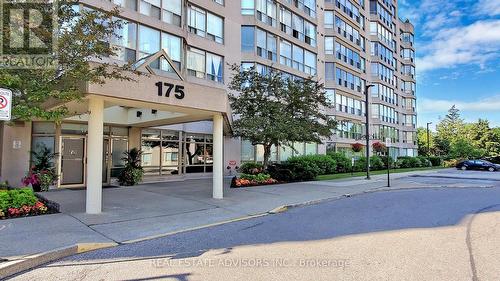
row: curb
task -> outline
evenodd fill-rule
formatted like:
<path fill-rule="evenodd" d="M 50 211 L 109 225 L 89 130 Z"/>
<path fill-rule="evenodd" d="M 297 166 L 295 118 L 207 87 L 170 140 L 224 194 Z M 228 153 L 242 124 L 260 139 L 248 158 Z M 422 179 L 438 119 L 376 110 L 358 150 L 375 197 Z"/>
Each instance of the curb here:
<path fill-rule="evenodd" d="M 50 262 L 66 257 L 76 254 L 94 250 L 99 249 L 111 247 L 118 245 L 117 243 L 77 243 L 77 244 L 48 251 L 32 255 L 27 256 L 14 260 L 4 262 L 0 264 L 0 279 L 4 279 L 15 274 L 28 270 L 46 263 Z"/>
<path fill-rule="evenodd" d="M 120 242 L 120 246 L 122 244 L 128 244 L 140 242 L 168 236 L 181 233 L 188 232 L 192 231 L 206 228 L 220 225 L 235 222 L 256 218 L 268 215 L 270 213 L 266 212 L 260 214 L 250 215 L 238 218 L 217 222 L 210 224 L 193 227 L 174 231 L 166 233 L 154 235 L 136 239 Z"/>

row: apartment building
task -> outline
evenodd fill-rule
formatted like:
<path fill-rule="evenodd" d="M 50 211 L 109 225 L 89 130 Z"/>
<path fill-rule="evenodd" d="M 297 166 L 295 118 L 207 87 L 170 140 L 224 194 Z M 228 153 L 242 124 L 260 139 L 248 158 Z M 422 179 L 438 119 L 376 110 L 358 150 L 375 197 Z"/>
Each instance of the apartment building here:
<path fill-rule="evenodd" d="M 65 119 L 60 125 L 50 122 L 16 122 L 2 128 L 1 178 L 17 182 L 30 165 L 30 151 L 44 145 L 60 154 L 56 164 L 61 175 L 57 187 L 87 186 L 94 203 L 87 205 L 89 212 L 97 212 L 101 185 L 111 184 L 122 167 L 121 155 L 126 150 L 136 146 L 143 151 L 142 162 L 148 179 L 180 178 L 207 175 L 214 177 L 214 197 L 222 198 L 222 174 L 230 175 L 242 161 L 262 161 L 263 149 L 248 142 L 230 137 L 231 113 L 227 98 L 227 83 L 231 75 L 228 64 L 241 64 L 243 68 L 254 67 L 262 73 L 274 68 L 293 78 L 313 78 L 323 82 L 333 106 L 324 110 L 340 123 L 337 129 L 323 144 L 297 143 L 292 147 L 274 147 L 271 161 L 283 161 L 292 155 L 324 153 L 328 150 L 349 152 L 351 143 L 364 142 L 366 113 L 371 119 L 371 139 L 391 142 L 391 155 L 416 155 L 415 76 L 413 26 L 397 17 L 397 2 L 390 0 L 99 0 L 81 0 L 77 9 L 91 8 L 108 10 L 120 6 L 120 18 L 126 23 L 117 32 L 122 36 L 109 41 L 119 49 L 116 56 L 108 59 L 117 63 L 134 62 L 138 70 L 150 74 L 139 78 L 135 82 L 109 81 L 104 85 L 87 84 L 85 103 L 70 103 L 66 105 L 77 115 Z M 368 84 L 369 90 L 369 106 L 364 102 Z M 17 159 L 7 166 L 8 159 Z"/>

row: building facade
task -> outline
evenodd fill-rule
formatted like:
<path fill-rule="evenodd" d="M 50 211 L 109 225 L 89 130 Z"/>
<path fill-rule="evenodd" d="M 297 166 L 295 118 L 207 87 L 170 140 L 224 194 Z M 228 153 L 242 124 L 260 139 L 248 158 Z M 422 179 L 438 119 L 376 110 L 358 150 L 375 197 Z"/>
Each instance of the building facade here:
<path fill-rule="evenodd" d="M 327 95 L 334 107 L 326 109 L 327 114 L 339 121 L 339 127 L 323 144 L 297 143 L 292 147 L 274 147 L 271 161 L 283 161 L 292 155 L 324 153 L 328 151 L 349 152 L 351 143 L 363 142 L 366 114 L 370 116 L 372 138 L 391 142 L 391 156 L 416 155 L 415 68 L 414 30 L 410 22 L 400 20 L 397 15 L 398 8 L 396 0 L 88 0 L 82 0 L 76 9 L 112 9 L 119 5 L 123 27 L 117 31 L 121 36 L 110 41 L 118 50 L 117 55 L 108 59 L 120 63 L 135 62 L 138 70 L 149 73 L 133 82 L 109 81 L 103 85 L 86 85 L 85 102 L 66 104 L 76 114 L 57 124 L 50 122 L 15 122 L 1 127 L 1 178 L 15 184 L 30 167 L 30 152 L 43 145 L 59 153 L 56 165 L 61 175 L 57 187 L 69 187 L 111 184 L 123 165 L 120 155 L 134 146 L 143 150 L 142 161 L 148 179 L 183 178 L 208 174 L 232 174 L 242 161 L 262 161 L 263 151 L 261 147 L 230 137 L 231 110 L 227 100 L 227 83 L 230 78 L 229 64 L 240 64 L 245 68 L 254 67 L 262 73 L 274 68 L 293 78 L 314 78 L 324 83 Z M 367 85 L 371 85 L 368 106 L 364 103 Z M 94 170 L 97 163 L 103 168 Z"/>

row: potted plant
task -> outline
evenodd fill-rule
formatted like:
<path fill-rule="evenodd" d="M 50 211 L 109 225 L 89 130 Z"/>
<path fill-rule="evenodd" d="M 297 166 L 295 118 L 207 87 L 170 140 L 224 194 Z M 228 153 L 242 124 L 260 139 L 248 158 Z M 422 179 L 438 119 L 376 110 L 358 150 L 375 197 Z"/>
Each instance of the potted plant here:
<path fill-rule="evenodd" d="M 376 142 L 372 144 L 372 147 L 374 151 L 375 152 L 380 155 L 381 154 L 387 151 L 387 149 L 386 145 L 380 142 Z"/>
<path fill-rule="evenodd" d="M 120 185 L 131 186 L 138 184 L 142 179 L 144 172 L 143 168 L 141 165 L 141 159 L 142 151 L 136 148 L 132 148 L 131 150 L 124 152 L 124 157 L 121 159 L 125 162 L 125 166 L 118 176 L 118 181 Z"/>
<path fill-rule="evenodd" d="M 364 146 L 360 143 L 355 143 L 351 145 L 351 148 L 353 152 L 357 153 L 362 151 L 363 147 Z"/>
<path fill-rule="evenodd" d="M 58 154 L 53 152 L 45 146 L 41 146 L 36 150 L 31 152 L 33 161 L 33 165 L 28 172 L 26 176 L 22 179 L 22 183 L 26 186 L 31 185 L 35 192 L 46 191 L 57 181 L 58 177 L 56 170 L 54 166 L 54 160 Z"/>

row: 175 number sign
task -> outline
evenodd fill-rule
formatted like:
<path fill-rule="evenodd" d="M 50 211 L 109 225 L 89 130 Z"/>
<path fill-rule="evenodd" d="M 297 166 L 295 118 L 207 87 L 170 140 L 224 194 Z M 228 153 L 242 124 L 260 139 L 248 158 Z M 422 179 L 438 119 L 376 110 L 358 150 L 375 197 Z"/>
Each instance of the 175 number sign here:
<path fill-rule="evenodd" d="M 157 87 L 158 92 L 158 96 L 162 96 L 169 97 L 173 89 L 174 95 L 177 99 L 183 99 L 185 96 L 184 90 L 184 86 L 180 85 L 175 85 L 171 83 L 161 82 L 154 83 Z M 163 86 L 167 87 L 164 93 Z"/>

